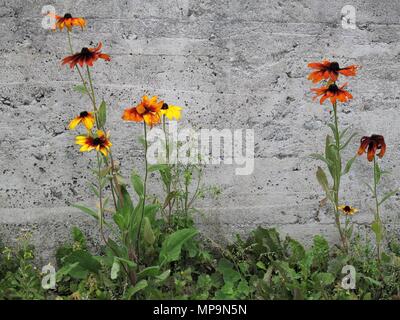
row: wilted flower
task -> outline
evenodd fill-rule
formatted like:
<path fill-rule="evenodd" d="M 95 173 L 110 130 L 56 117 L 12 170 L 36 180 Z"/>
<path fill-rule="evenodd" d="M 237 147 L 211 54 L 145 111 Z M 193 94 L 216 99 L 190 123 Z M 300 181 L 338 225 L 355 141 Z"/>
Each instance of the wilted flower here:
<path fill-rule="evenodd" d="M 152 126 L 158 124 L 160 121 L 160 111 L 164 103 L 163 101 L 157 101 L 158 97 L 154 95 L 151 99 L 146 95 L 142 97 L 141 102 L 135 107 L 128 108 L 124 110 L 122 117 L 123 120 L 128 121 L 140 122 L 144 121 L 148 125 Z"/>
<path fill-rule="evenodd" d="M 107 54 L 101 53 L 100 49 L 101 49 L 102 45 L 101 41 L 96 48 L 89 48 L 85 47 L 81 49 L 81 51 L 72 55 L 65 57 L 62 61 L 62 65 L 67 64 L 69 64 L 71 69 L 72 68 L 77 64 L 79 64 L 82 68 L 84 64 L 85 64 L 89 66 L 93 66 L 94 65 L 92 64 L 100 58 L 109 61 L 111 60 L 109 55 Z"/>
<path fill-rule="evenodd" d="M 182 108 L 178 106 L 173 105 L 169 105 L 166 103 L 164 103 L 161 109 L 161 114 L 166 116 L 169 120 L 173 120 L 174 118 L 178 121 L 181 117 L 181 112 Z"/>
<path fill-rule="evenodd" d="M 334 82 L 338 79 L 339 74 L 346 76 L 355 76 L 357 71 L 359 67 L 355 65 L 348 66 L 341 69 L 338 62 L 332 62 L 325 60 L 321 62 L 313 62 L 308 64 L 309 68 L 316 69 L 316 71 L 311 72 L 308 77 L 314 84 L 322 80 L 330 80 Z"/>
<path fill-rule="evenodd" d="M 334 83 L 332 83 L 332 84 L 318 88 L 312 88 L 311 91 L 312 91 L 317 95 L 312 99 L 314 100 L 321 96 L 320 103 L 322 105 L 324 101 L 329 98 L 332 104 L 335 104 L 338 99 L 341 102 L 346 102 L 354 97 L 347 91 L 343 88 L 347 86 L 347 83 L 343 84 L 340 88 Z"/>
<path fill-rule="evenodd" d="M 112 145 L 110 141 L 109 140 L 109 134 L 106 135 L 102 130 L 97 130 L 97 135 L 98 136 L 94 137 L 90 135 L 80 135 L 76 137 L 76 144 L 81 145 L 80 152 L 87 152 L 93 150 L 95 150 L 101 152 L 104 156 L 108 156 L 108 151 Z"/>
<path fill-rule="evenodd" d="M 95 119 L 92 112 L 82 111 L 84 112 L 82 112 L 70 122 L 68 127 L 70 130 L 75 128 L 75 127 L 81 123 L 89 130 L 91 130 L 92 129 L 94 125 Z"/>
<path fill-rule="evenodd" d="M 340 210 L 344 215 L 348 215 L 349 216 L 353 215 L 359 211 L 359 210 L 353 207 L 346 205 L 340 205 L 342 206 L 338 206 L 338 210 Z"/>
<path fill-rule="evenodd" d="M 367 157 L 368 161 L 372 161 L 378 149 L 379 150 L 380 150 L 379 154 L 377 154 L 380 159 L 384 156 L 386 150 L 386 146 L 383 135 L 376 135 L 374 134 L 369 137 L 367 136 L 362 137 L 360 142 L 360 146 L 358 150 L 358 155 L 362 155 L 367 149 Z"/>

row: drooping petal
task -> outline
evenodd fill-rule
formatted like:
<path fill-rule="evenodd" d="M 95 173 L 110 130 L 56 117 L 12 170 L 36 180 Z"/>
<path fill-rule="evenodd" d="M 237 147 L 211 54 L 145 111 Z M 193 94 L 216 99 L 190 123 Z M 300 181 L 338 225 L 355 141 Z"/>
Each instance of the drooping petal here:
<path fill-rule="evenodd" d="M 81 117 L 77 117 L 75 118 L 69 123 L 68 128 L 68 129 L 72 130 L 82 121 Z"/>

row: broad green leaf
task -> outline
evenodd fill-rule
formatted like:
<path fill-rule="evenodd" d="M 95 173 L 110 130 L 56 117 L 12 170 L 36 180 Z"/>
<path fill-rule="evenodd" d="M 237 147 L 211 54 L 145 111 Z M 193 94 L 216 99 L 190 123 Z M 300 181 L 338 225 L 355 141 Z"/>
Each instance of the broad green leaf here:
<path fill-rule="evenodd" d="M 241 279 L 240 273 L 234 269 L 234 265 L 231 262 L 224 258 L 221 258 L 219 262 L 217 267 L 217 271 L 221 273 L 223 277 L 225 283 L 230 283 L 234 284 L 235 283 Z"/>
<path fill-rule="evenodd" d="M 194 237 L 198 232 L 195 228 L 187 228 L 186 229 L 182 229 L 175 232 L 169 235 L 164 241 L 161 248 L 159 256 L 160 265 L 162 265 L 170 262 L 179 260 L 180 255 L 182 246 L 184 243 Z"/>
<path fill-rule="evenodd" d="M 148 217 L 144 217 L 143 238 L 144 237 L 145 242 L 150 245 L 153 245 L 155 241 L 155 237 L 150 221 Z"/>
<path fill-rule="evenodd" d="M 137 274 L 137 278 L 140 280 L 146 277 L 154 277 L 159 275 L 160 273 L 160 267 L 158 266 L 152 266 L 144 269 Z"/>
<path fill-rule="evenodd" d="M 105 126 L 106 122 L 107 114 L 107 109 L 105 101 L 103 100 L 100 105 L 99 110 L 98 108 L 98 112 L 97 119 L 98 117 L 99 128 L 101 129 Z"/>
<path fill-rule="evenodd" d="M 317 273 L 313 278 L 314 281 L 321 287 L 329 286 L 329 285 L 333 284 L 335 280 L 334 276 L 330 273 L 320 272 L 322 273 Z"/>
<path fill-rule="evenodd" d="M 60 281 L 61 280 L 63 276 L 69 275 L 71 271 L 79 265 L 79 262 L 74 262 L 76 263 L 68 264 L 59 269 L 56 273 L 56 281 Z"/>
<path fill-rule="evenodd" d="M 73 251 L 67 258 L 66 256 L 65 262 L 68 263 L 72 264 L 78 262 L 80 267 L 84 268 L 84 269 L 97 274 L 101 267 L 100 263 L 89 253 L 87 251 L 81 250 L 76 250 L 78 251 Z"/>
<path fill-rule="evenodd" d="M 142 179 L 139 175 L 134 172 L 133 172 L 131 176 L 131 180 L 132 186 L 133 186 L 135 191 L 139 197 L 143 198 L 144 192 L 144 188 Z"/>
<path fill-rule="evenodd" d="M 136 293 L 144 289 L 148 286 L 148 282 L 145 280 L 141 280 L 133 287 L 131 287 L 126 291 L 125 296 L 127 299 L 131 299 Z"/>

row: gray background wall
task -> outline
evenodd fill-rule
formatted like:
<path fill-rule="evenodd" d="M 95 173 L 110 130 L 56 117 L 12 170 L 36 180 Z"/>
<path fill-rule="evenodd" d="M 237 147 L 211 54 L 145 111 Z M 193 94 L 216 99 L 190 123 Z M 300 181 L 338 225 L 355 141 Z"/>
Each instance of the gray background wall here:
<path fill-rule="evenodd" d="M 68 238 L 70 226 L 79 225 L 89 234 L 96 235 L 96 225 L 68 204 L 89 202 L 85 177 L 90 176 L 87 169 L 92 155 L 78 153 L 73 134 L 66 129 L 69 119 L 83 108 L 90 106 L 89 102 L 71 89 L 78 80 L 77 75 L 58 62 L 67 52 L 65 32 L 51 32 L 42 28 L 40 11 L 43 5 L 52 4 L 60 14 L 67 12 L 88 18 L 87 32 L 73 31 L 76 48 L 103 40 L 104 52 L 111 54 L 112 63 L 96 63 L 94 79 L 99 96 L 107 101 L 109 106 L 109 123 L 116 156 L 122 160 L 125 174 L 133 167 L 142 168 L 142 151 L 136 139 L 141 126 L 121 124 L 120 118 L 123 108 L 133 104 L 146 90 L 185 108 L 184 124 L 190 124 L 196 128 L 253 128 L 255 132 L 255 170 L 252 176 L 235 176 L 233 166 L 208 167 L 206 176 L 209 183 L 220 185 L 223 193 L 218 200 L 207 199 L 199 204 L 206 216 L 198 219 L 205 233 L 222 240 L 237 232 L 244 233 L 259 225 L 272 226 L 299 239 L 308 240 L 315 234 L 321 233 L 333 241 L 338 241 L 329 207 L 319 205 L 323 195 L 314 175 L 318 162 L 309 159 L 308 154 L 322 150 L 324 136 L 328 133 L 329 109 L 311 101 L 307 63 L 325 58 L 337 60 L 342 64 L 359 64 L 363 66 L 356 78 L 348 80 L 355 100 L 339 108 L 339 115 L 342 126 L 352 125 L 361 135 L 379 133 L 385 136 L 389 148 L 381 166 L 392 171 L 392 177 L 385 179 L 385 188 L 390 189 L 398 185 L 400 156 L 398 144 L 399 138 L 400 2 L 396 0 L 338 1 L 308 0 L 293 1 L 261 0 L 206 0 L 50 1 L 2 0 L 0 8 L 0 113 L 0 236 L 10 243 L 25 229 L 32 230 L 34 240 L 44 258 L 50 257 L 53 249 Z M 372 199 L 362 182 L 371 179 L 371 167 L 364 157 L 356 161 L 353 172 L 343 180 L 343 194 L 346 201 L 361 209 L 354 221 L 361 226 L 372 219 Z M 346 30 L 341 27 L 341 7 L 350 3 L 356 8 L 357 30 Z M 385 205 L 384 215 L 389 227 L 399 229 L 399 195 Z M 358 137 L 347 149 L 346 157 L 352 156 L 358 147 Z"/>

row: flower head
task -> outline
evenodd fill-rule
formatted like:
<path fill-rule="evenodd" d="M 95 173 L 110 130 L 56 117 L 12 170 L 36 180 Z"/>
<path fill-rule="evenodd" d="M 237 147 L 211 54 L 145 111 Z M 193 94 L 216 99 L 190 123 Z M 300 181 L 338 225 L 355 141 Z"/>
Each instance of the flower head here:
<path fill-rule="evenodd" d="M 340 88 L 334 83 L 328 84 L 330 85 L 319 87 L 321 88 L 312 88 L 311 91 L 312 91 L 316 94 L 313 99 L 314 100 L 321 96 L 320 103 L 321 104 L 323 104 L 325 100 L 329 98 L 332 104 L 335 104 L 338 99 L 341 102 L 346 102 L 354 97 L 347 91 L 343 89 L 347 86 L 347 83 L 343 84 Z"/>
<path fill-rule="evenodd" d="M 76 137 L 76 144 L 81 145 L 80 152 L 87 152 L 93 150 L 95 150 L 101 152 L 104 156 L 108 156 L 108 151 L 112 145 L 110 141 L 109 140 L 109 134 L 105 134 L 102 130 L 97 130 L 97 135 L 96 137 L 89 135 L 80 135 Z"/>
<path fill-rule="evenodd" d="M 61 31 L 66 27 L 68 31 L 71 31 L 73 26 L 78 26 L 82 28 L 83 29 L 86 25 L 86 21 L 84 18 L 80 17 L 72 17 L 71 13 L 67 13 L 63 16 L 54 15 L 56 16 L 54 16 L 56 20 L 55 27 L 59 29 Z"/>
<path fill-rule="evenodd" d="M 309 67 L 316 70 L 310 73 L 308 77 L 313 83 L 317 83 L 322 80 L 330 80 L 334 82 L 338 79 L 339 74 L 346 76 L 355 76 L 358 68 L 360 68 L 356 65 L 353 65 L 342 68 L 341 69 L 338 62 L 332 62 L 325 60 L 321 62 L 313 62 L 308 64 L 308 68 Z"/>
<path fill-rule="evenodd" d="M 345 215 L 349 216 L 349 215 L 351 216 L 355 214 L 355 213 L 359 211 L 359 210 L 353 207 L 346 205 L 340 205 L 342 206 L 338 206 L 338 210 L 339 210 Z"/>
<path fill-rule="evenodd" d="M 174 118 L 178 121 L 181 117 L 181 112 L 182 108 L 178 106 L 173 105 L 169 105 L 166 103 L 164 103 L 161 109 L 161 114 L 166 116 L 169 120 L 173 120 Z"/>
<path fill-rule="evenodd" d="M 125 109 L 121 119 L 128 121 L 140 122 L 144 121 L 148 125 L 152 126 L 158 124 L 160 121 L 160 112 L 162 107 L 164 103 L 163 101 L 157 101 L 158 97 L 154 95 L 151 99 L 147 95 L 143 96 L 141 102 L 137 106 Z"/>
<path fill-rule="evenodd" d="M 81 49 L 81 51 L 72 55 L 65 57 L 62 61 L 62 65 L 67 64 L 69 64 L 71 69 L 72 68 L 77 64 L 79 64 L 82 68 L 84 64 L 85 64 L 89 66 L 93 66 L 94 65 L 92 64 L 100 58 L 109 61 L 111 60 L 109 55 L 107 54 L 102 53 L 100 50 L 102 46 L 102 43 L 100 42 L 97 47 L 93 48 L 89 48 L 85 47 Z"/>
<path fill-rule="evenodd" d="M 94 125 L 95 119 L 92 112 L 82 111 L 84 112 L 82 112 L 70 122 L 68 128 L 71 130 L 81 123 L 89 130 L 91 130 L 92 129 Z"/>
<path fill-rule="evenodd" d="M 386 146 L 383 135 L 376 135 L 374 134 L 369 137 L 367 136 L 362 137 L 360 142 L 360 146 L 358 150 L 358 155 L 362 155 L 367 149 L 367 158 L 370 162 L 373 160 L 377 150 L 380 150 L 379 154 L 377 154 L 379 158 L 383 157 L 386 151 Z"/>

